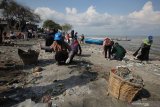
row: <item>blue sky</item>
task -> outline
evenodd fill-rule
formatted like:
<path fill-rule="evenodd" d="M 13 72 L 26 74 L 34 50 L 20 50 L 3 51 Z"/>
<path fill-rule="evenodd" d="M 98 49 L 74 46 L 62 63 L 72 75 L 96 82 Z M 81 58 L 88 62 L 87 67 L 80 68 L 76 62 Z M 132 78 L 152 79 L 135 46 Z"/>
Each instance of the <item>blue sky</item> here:
<path fill-rule="evenodd" d="M 95 6 L 98 12 L 108 12 L 114 14 L 127 14 L 131 12 L 136 10 L 140 10 L 144 4 L 148 1 L 152 1 L 155 10 L 160 10 L 160 0 L 15 0 L 22 4 L 26 5 L 32 8 L 32 9 L 36 9 L 38 7 L 48 7 L 52 9 L 54 9 L 61 12 L 64 12 L 66 6 L 67 7 L 72 7 L 76 8 L 81 12 L 85 11 L 88 7 L 92 5 Z"/>
<path fill-rule="evenodd" d="M 18 2 L 22 4 L 30 7 L 35 10 L 35 13 L 39 13 L 43 20 L 50 19 L 52 19 L 57 22 L 61 24 L 65 23 L 69 23 L 73 25 L 74 29 L 81 33 L 92 34 L 97 34 L 104 35 L 102 34 L 120 35 L 144 35 L 150 33 L 156 35 L 160 35 L 160 30 L 159 32 L 160 26 L 160 0 L 15 0 Z"/>

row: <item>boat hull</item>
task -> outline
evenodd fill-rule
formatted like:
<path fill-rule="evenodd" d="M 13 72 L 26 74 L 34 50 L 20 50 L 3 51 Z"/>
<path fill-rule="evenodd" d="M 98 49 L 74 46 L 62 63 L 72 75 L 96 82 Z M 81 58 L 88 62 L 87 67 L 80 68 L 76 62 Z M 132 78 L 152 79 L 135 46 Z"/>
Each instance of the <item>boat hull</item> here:
<path fill-rule="evenodd" d="M 97 39 L 85 39 L 85 43 L 90 44 L 103 45 L 103 40 Z"/>

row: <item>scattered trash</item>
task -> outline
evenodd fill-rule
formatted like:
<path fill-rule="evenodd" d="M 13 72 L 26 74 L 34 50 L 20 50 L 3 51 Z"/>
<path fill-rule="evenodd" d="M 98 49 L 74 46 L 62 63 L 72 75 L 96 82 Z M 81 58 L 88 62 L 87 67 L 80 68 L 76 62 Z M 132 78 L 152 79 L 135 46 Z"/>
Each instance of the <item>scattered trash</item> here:
<path fill-rule="evenodd" d="M 139 67 L 143 66 L 142 63 L 135 63 L 135 66 Z"/>
<path fill-rule="evenodd" d="M 145 107 L 150 106 L 149 103 L 137 102 L 133 102 L 132 105 L 139 106 L 147 106 Z"/>
<path fill-rule="evenodd" d="M 125 66 L 129 67 L 132 67 L 134 64 L 135 63 L 130 63 Z"/>
<path fill-rule="evenodd" d="M 157 72 L 158 72 L 158 69 L 155 69 L 152 71 Z"/>
<path fill-rule="evenodd" d="M 83 62 L 80 62 L 80 65 L 84 65 Z"/>
<path fill-rule="evenodd" d="M 63 91 L 63 96 L 67 95 L 66 94 L 66 90 L 64 93 Z"/>
<path fill-rule="evenodd" d="M 42 97 L 42 101 L 43 103 L 47 103 L 48 107 L 52 107 L 51 95 L 50 97 L 50 95 L 46 95 Z"/>
<path fill-rule="evenodd" d="M 73 95 L 74 93 L 74 89 L 69 89 L 68 95 L 69 93 L 69 95 Z"/>
<path fill-rule="evenodd" d="M 122 78 L 126 81 L 131 82 L 138 85 L 143 85 L 143 81 L 141 77 L 132 73 L 127 67 L 123 67 L 122 65 L 122 67 L 118 67 L 118 69 L 114 71 L 114 73 Z"/>
<path fill-rule="evenodd" d="M 71 74 L 75 71 L 73 70 L 72 70 L 68 73 Z"/>
<path fill-rule="evenodd" d="M 43 103 L 47 103 L 51 100 L 51 96 L 50 95 L 47 95 L 43 96 L 41 100 Z"/>
<path fill-rule="evenodd" d="M 153 73 L 156 75 L 160 76 L 160 73 Z"/>
<path fill-rule="evenodd" d="M 0 50 L 0 54 L 5 54 L 5 52 Z"/>
<path fill-rule="evenodd" d="M 109 96 L 109 92 L 107 92 L 107 96 Z"/>
<path fill-rule="evenodd" d="M 60 97 L 55 97 L 54 100 L 58 100 L 59 98 Z"/>
<path fill-rule="evenodd" d="M 41 72 L 43 69 L 42 68 L 38 66 L 39 67 L 35 67 L 33 70 L 33 74 L 35 72 Z"/>
<path fill-rule="evenodd" d="M 64 87 L 64 84 L 62 83 L 60 83 L 56 86 L 60 87 Z"/>
<path fill-rule="evenodd" d="M 52 107 L 50 106 L 46 103 L 36 103 L 30 99 L 28 99 L 18 105 L 18 107 Z"/>
<path fill-rule="evenodd" d="M 55 80 L 52 82 L 57 82 L 59 80 Z"/>
<path fill-rule="evenodd" d="M 41 72 L 34 72 L 32 73 L 34 77 L 40 77 L 41 75 L 40 76 Z"/>
<path fill-rule="evenodd" d="M 6 42 L 2 42 L 0 45 L 1 46 L 14 46 L 15 44 L 10 41 L 5 41 Z"/>
<path fill-rule="evenodd" d="M 88 72 L 91 68 L 91 67 L 88 63 L 86 66 L 85 64 L 85 68 Z"/>
<path fill-rule="evenodd" d="M 53 104 L 52 107 L 58 107 L 57 104 Z"/>
<path fill-rule="evenodd" d="M 14 61 L 6 59 L 8 60 L 4 61 L 0 61 L 0 69 L 3 70 L 14 70 L 16 65 Z"/>
<path fill-rule="evenodd" d="M 117 67 L 117 69 L 112 69 L 110 72 L 109 81 L 108 92 L 116 98 L 121 100 L 124 101 L 132 102 L 132 101 L 135 96 L 143 87 L 144 86 L 142 78 L 139 76 L 132 73 L 134 72 L 130 71 L 127 67 Z"/>

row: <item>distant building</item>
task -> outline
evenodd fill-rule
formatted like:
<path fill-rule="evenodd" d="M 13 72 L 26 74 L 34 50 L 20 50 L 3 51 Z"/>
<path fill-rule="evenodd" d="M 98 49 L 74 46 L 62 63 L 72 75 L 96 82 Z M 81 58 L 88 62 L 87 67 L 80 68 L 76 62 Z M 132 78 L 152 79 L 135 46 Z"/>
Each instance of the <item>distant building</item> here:
<path fill-rule="evenodd" d="M 26 22 L 26 29 L 29 30 L 27 29 L 32 29 L 33 31 L 37 31 L 38 25 L 37 25 L 34 23 L 30 22 Z"/>

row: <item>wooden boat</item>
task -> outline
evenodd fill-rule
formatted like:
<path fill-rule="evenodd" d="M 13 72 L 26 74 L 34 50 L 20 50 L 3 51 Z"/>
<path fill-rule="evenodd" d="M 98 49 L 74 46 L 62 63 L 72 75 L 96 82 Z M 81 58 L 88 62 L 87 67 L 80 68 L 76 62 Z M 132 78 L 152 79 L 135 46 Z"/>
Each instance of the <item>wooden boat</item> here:
<path fill-rule="evenodd" d="M 89 39 L 85 39 L 85 43 L 90 44 L 103 45 L 103 40 L 97 39 L 87 38 Z"/>

